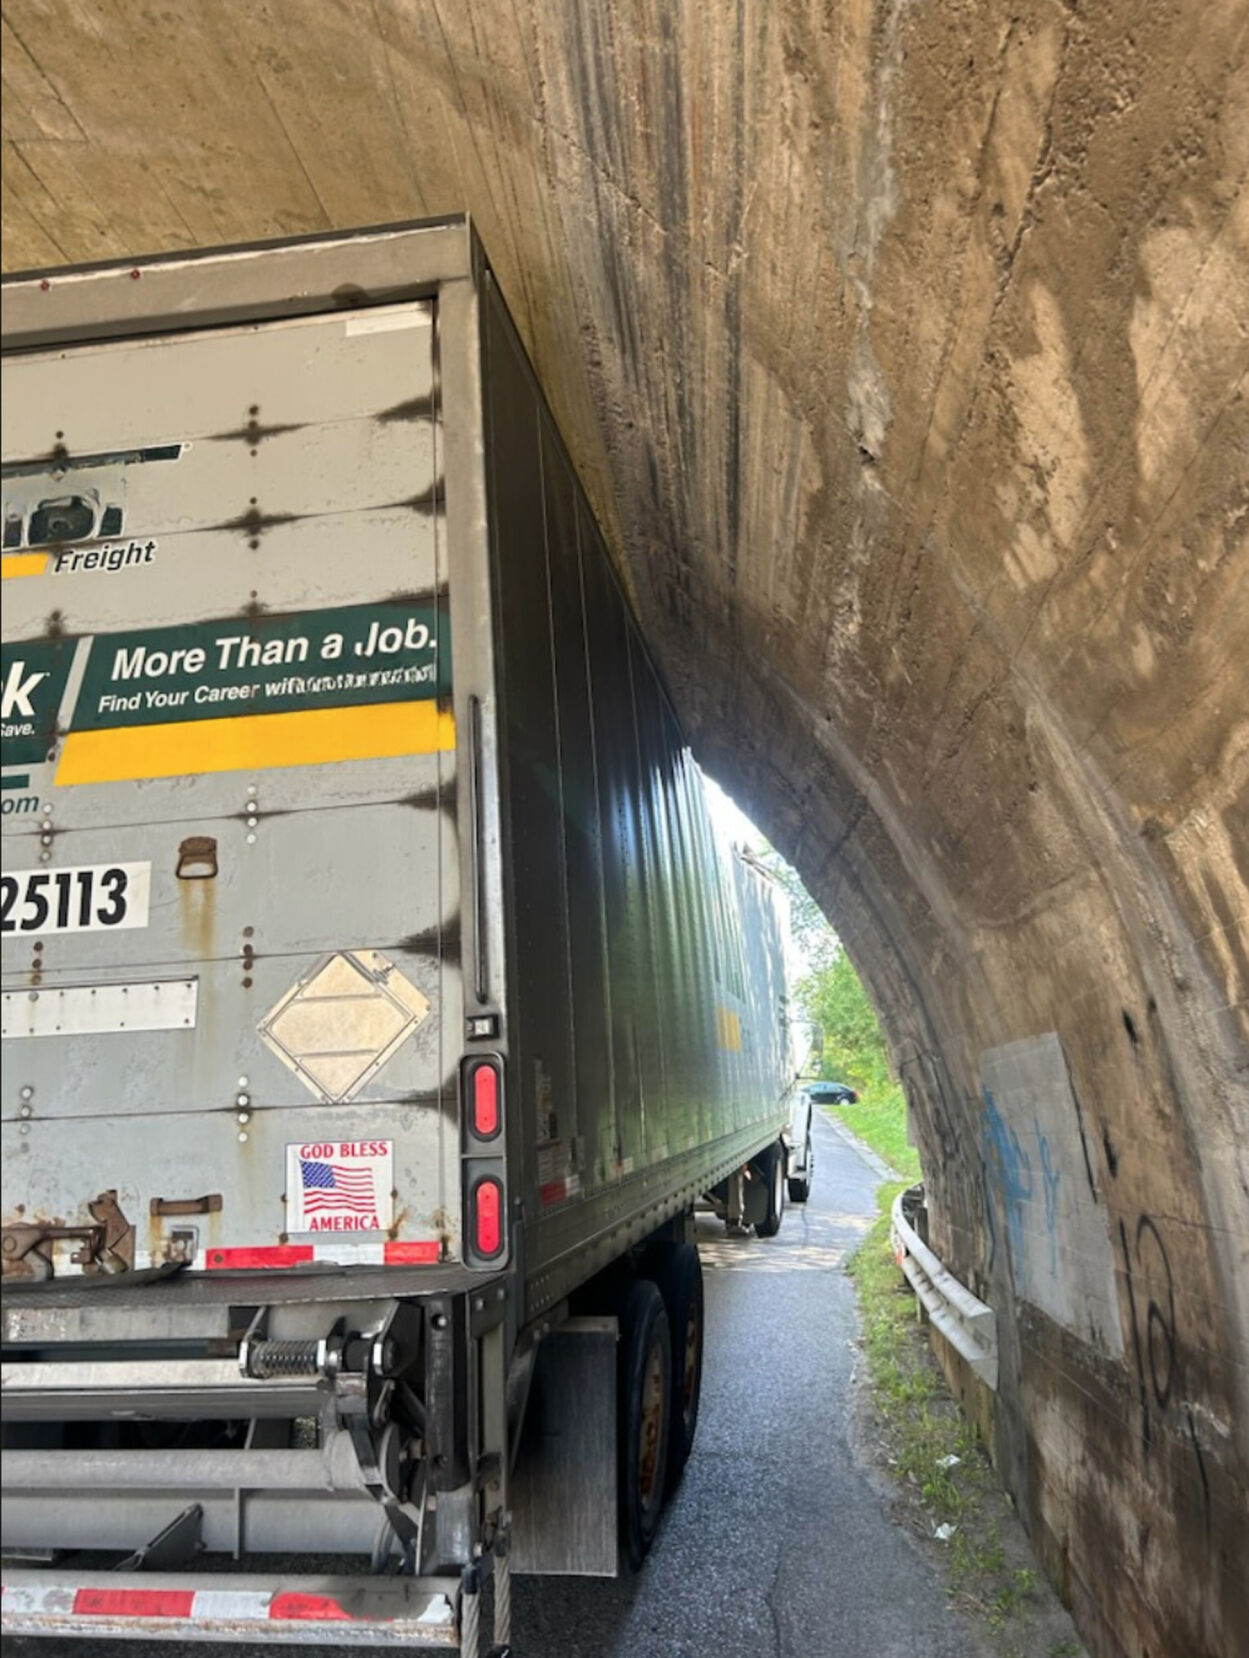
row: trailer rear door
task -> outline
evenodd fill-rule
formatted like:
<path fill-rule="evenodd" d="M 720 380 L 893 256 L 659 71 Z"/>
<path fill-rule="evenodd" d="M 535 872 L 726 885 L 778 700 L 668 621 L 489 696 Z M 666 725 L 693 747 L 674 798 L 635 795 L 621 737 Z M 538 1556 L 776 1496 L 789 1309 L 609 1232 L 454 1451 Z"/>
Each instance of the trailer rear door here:
<path fill-rule="evenodd" d="M 459 1256 L 459 1147 L 454 1084 L 461 1027 L 455 732 L 432 303 L 86 345 L 5 359 L 3 410 L 3 960 L 5 1272 L 39 1278 L 189 1260 L 206 1269 L 323 1261 L 421 1263 Z"/>

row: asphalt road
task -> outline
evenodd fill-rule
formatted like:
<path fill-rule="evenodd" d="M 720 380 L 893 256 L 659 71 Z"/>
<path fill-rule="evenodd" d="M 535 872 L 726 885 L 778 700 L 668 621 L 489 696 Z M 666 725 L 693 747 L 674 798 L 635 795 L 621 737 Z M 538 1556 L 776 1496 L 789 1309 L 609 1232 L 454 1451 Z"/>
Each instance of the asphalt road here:
<path fill-rule="evenodd" d="M 701 1417 L 693 1456 L 643 1572 L 631 1580 L 515 1580 L 513 1639 L 518 1658 L 964 1658 L 979 1649 L 976 1636 L 947 1604 L 943 1586 L 913 1540 L 892 1523 L 850 1449 L 848 1396 L 857 1356 L 854 1291 L 842 1265 L 871 1222 L 878 1176 L 826 1122 L 815 1124 L 817 1168 L 811 1202 L 790 1208 L 776 1239 L 730 1238 L 709 1216 L 699 1222 L 707 1292 L 707 1342 Z M 93 1658 L 270 1658 L 276 1649 L 295 1658 L 334 1658 L 346 1648 L 92 1641 Z M 17 1640 L 5 1643 L 5 1658 L 51 1658 L 51 1643 Z M 83 1658 L 84 1646 L 74 1641 L 66 1658 Z"/>
<path fill-rule="evenodd" d="M 699 1220 L 707 1299 L 705 1372 L 700 1421 L 693 1455 L 644 1571 L 631 1581 L 516 1580 L 513 1635 L 519 1658 L 967 1658 L 979 1648 L 973 1631 L 947 1606 L 945 1590 L 913 1540 L 890 1521 L 850 1448 L 849 1388 L 858 1357 L 854 1288 L 841 1267 L 874 1218 L 878 1174 L 822 1118 L 816 1121 L 816 1176 L 809 1204 L 790 1207 L 776 1239 L 729 1238 L 711 1217 Z"/>

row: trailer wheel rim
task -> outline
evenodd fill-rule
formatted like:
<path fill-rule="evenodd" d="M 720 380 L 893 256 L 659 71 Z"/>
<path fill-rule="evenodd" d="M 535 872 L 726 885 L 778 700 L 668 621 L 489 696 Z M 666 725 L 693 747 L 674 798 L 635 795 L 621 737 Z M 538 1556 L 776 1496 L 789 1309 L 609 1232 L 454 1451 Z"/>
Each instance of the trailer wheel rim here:
<path fill-rule="evenodd" d="M 665 1386 L 663 1354 L 658 1340 L 652 1343 L 648 1354 L 642 1395 L 639 1430 L 638 1492 L 642 1507 L 649 1509 L 656 1499 L 659 1477 L 659 1452 L 663 1426 Z"/>

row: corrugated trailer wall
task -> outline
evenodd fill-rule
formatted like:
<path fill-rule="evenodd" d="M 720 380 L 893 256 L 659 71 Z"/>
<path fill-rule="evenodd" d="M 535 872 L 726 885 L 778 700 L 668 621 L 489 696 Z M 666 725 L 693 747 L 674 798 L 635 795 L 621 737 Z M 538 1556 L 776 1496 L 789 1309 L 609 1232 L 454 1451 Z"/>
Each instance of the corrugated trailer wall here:
<path fill-rule="evenodd" d="M 738 894 L 715 842 L 697 769 L 607 558 L 606 550 L 501 302 L 488 277 L 483 288 L 483 376 L 499 686 L 509 952 L 510 1118 L 520 1139 L 530 1272 L 573 1237 L 571 1211 L 652 1166 L 783 1117 L 785 1050 L 775 1004 L 748 998 Z"/>

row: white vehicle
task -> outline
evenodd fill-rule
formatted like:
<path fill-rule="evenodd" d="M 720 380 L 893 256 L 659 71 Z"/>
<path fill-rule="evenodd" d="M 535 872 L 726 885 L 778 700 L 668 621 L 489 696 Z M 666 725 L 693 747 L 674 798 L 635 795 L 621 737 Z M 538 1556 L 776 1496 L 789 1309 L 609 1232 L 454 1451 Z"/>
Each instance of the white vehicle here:
<path fill-rule="evenodd" d="M 814 1153 L 811 1128 L 813 1113 L 812 1095 L 809 1086 L 803 1085 L 795 1089 L 788 1140 L 790 1148 L 788 1162 L 788 1194 L 790 1202 L 805 1203 L 810 1195 L 814 1174 Z"/>

